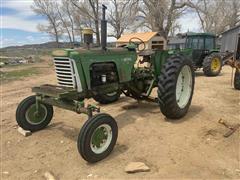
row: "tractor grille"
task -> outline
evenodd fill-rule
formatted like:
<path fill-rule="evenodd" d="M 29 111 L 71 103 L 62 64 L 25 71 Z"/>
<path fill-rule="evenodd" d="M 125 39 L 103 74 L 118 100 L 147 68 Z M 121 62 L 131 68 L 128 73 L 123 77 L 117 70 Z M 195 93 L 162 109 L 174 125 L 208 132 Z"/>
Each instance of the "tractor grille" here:
<path fill-rule="evenodd" d="M 57 77 L 58 83 L 60 86 L 76 88 L 77 85 L 75 77 L 74 67 L 73 63 L 70 59 L 66 58 L 54 58 L 55 69 Z"/>

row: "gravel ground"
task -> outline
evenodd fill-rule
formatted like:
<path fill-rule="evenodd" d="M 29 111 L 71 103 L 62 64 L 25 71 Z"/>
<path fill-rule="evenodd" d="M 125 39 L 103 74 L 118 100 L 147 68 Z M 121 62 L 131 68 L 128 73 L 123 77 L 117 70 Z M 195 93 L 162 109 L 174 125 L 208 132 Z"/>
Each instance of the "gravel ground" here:
<path fill-rule="evenodd" d="M 32 94 L 30 87 L 48 83 L 53 85 L 56 81 L 54 71 L 50 68 L 42 68 L 42 75 L 37 75 L 20 80 L 8 82 L 1 85 L 2 96 L 1 115 L 1 175 L 2 179 L 44 179 L 44 172 L 50 172 L 58 179 L 109 179 L 116 178 L 120 179 L 133 178 L 145 178 L 149 179 L 156 178 L 165 178 L 177 179 L 182 178 L 221 179 L 225 178 L 240 179 L 240 129 L 227 139 L 222 136 L 228 130 L 217 121 L 221 118 L 231 124 L 235 124 L 240 122 L 240 117 L 239 113 L 240 105 L 240 91 L 235 90 L 230 86 L 231 78 L 231 68 L 225 66 L 220 76 L 216 77 L 205 77 L 202 72 L 196 72 L 196 82 L 194 95 L 192 104 L 187 115 L 180 120 L 172 121 L 165 118 L 161 113 L 159 107 L 155 104 L 147 102 L 143 102 L 137 103 L 135 100 L 122 96 L 119 101 L 110 105 L 101 106 L 101 110 L 112 115 L 117 121 L 119 128 L 119 136 L 114 150 L 110 156 L 104 160 L 95 164 L 88 164 L 81 158 L 77 151 L 76 142 L 79 131 L 85 120 L 86 116 L 73 113 L 59 108 L 55 108 L 55 113 L 51 124 L 44 130 L 34 133 L 28 137 L 24 137 L 17 132 L 17 125 L 15 119 L 15 111 L 17 106 L 22 99 Z M 125 173 L 124 169 L 127 164 L 133 161 L 138 161 L 143 162 L 152 169 L 148 172 L 132 174 Z M 156 95 L 156 89 L 152 95 Z M 95 103 L 92 99 L 88 101 Z"/>

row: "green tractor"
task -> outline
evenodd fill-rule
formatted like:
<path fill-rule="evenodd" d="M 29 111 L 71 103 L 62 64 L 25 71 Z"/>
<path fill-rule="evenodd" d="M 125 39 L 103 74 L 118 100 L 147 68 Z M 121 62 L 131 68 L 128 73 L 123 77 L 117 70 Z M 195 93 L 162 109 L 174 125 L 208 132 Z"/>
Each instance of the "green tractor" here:
<path fill-rule="evenodd" d="M 200 69 L 198 68 L 203 68 L 203 71 L 206 76 L 217 76 L 221 72 L 222 66 L 222 59 L 221 55 L 216 47 L 216 37 L 214 34 L 208 33 L 188 33 L 186 37 L 186 42 L 185 47 L 187 51 L 188 48 L 191 52 L 192 50 L 191 56 L 192 62 L 193 60 L 195 70 Z"/>
<path fill-rule="evenodd" d="M 179 119 L 186 115 L 190 106 L 194 90 L 194 68 L 191 59 L 188 58 L 190 52 L 180 52 L 175 54 L 171 51 L 150 51 L 144 50 L 144 43 L 141 39 L 135 38 L 131 39 L 126 47 L 110 49 L 106 47 L 106 34 L 105 6 L 103 6 L 103 19 L 101 23 L 101 40 L 102 47 L 98 49 L 91 49 L 90 44 L 92 40 L 92 35 L 90 31 L 85 32 L 84 37 L 87 47 L 86 49 L 73 49 L 62 51 L 54 52 L 54 61 L 58 85 L 49 85 L 47 84 L 31 88 L 35 95 L 26 98 L 19 104 L 16 113 L 16 120 L 19 126 L 26 130 L 37 131 L 44 129 L 50 122 L 53 116 L 53 106 L 59 107 L 68 110 L 81 114 L 86 114 L 89 118 L 84 124 L 80 131 L 77 142 L 78 151 L 85 160 L 92 163 L 102 160 L 111 153 L 117 140 L 118 132 L 117 124 L 113 117 L 105 113 L 99 113 L 101 109 L 91 104 L 85 105 L 84 99 L 93 98 L 101 104 L 107 104 L 117 101 L 122 94 L 137 100 L 145 100 L 154 102 L 159 106 L 161 111 L 167 118 L 174 119 Z M 135 64 L 139 56 L 142 56 L 140 63 L 148 63 L 149 66 L 139 66 Z M 154 88 L 158 89 L 158 93 L 157 97 L 149 97 Z"/>

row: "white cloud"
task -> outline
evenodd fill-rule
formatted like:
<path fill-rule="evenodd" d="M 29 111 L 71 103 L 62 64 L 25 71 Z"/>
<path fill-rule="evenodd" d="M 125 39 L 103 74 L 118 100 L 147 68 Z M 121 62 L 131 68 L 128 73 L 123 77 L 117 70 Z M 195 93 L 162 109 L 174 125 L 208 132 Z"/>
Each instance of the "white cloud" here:
<path fill-rule="evenodd" d="M 0 16 L 2 22 L 1 27 L 2 28 L 8 28 L 17 29 L 34 32 L 38 32 L 37 27 L 38 24 L 46 24 L 47 22 L 47 20 L 41 19 L 37 19 L 31 20 L 27 18 L 34 16 L 35 14 L 31 8 L 32 3 L 33 5 L 33 0 L 1 0 L 1 6 L 6 8 L 10 8 L 16 10 L 17 13 L 12 15 L 7 15 L 5 16 L 4 14 Z"/>
<path fill-rule="evenodd" d="M 18 29 L 28 31 L 34 32 L 38 32 L 37 27 L 38 23 L 45 24 L 48 22 L 44 20 L 34 20 L 34 21 L 23 19 L 22 17 L 14 16 L 0 16 L 1 20 L 2 18 L 2 23 L 1 28 L 7 28 Z"/>
<path fill-rule="evenodd" d="M 188 31 L 197 32 L 201 31 L 200 30 L 199 20 L 196 14 L 197 13 L 195 13 L 190 12 L 186 14 L 181 17 L 178 21 L 182 28 L 181 29 L 182 32 L 184 33 Z"/>
<path fill-rule="evenodd" d="M 34 15 L 34 13 L 31 8 L 32 3 L 33 5 L 33 0 L 1 0 L 2 2 L 2 7 L 9 8 L 13 9 L 20 12 L 21 14 L 30 15 Z"/>

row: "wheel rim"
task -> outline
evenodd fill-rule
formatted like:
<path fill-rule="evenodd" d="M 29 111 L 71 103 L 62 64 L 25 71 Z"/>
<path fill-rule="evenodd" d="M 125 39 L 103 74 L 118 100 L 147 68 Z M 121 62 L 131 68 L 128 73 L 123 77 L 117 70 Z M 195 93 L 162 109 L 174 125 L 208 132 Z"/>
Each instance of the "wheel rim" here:
<path fill-rule="evenodd" d="M 91 145 L 91 150 L 96 154 L 100 154 L 104 152 L 109 146 L 112 140 L 112 128 L 107 124 L 103 124 L 98 127 L 97 127 L 93 133 L 91 138 L 91 142 L 90 147 Z"/>
<path fill-rule="evenodd" d="M 186 65 L 184 66 L 183 66 L 180 72 L 177 80 L 176 89 L 176 97 L 177 103 L 180 108 L 184 108 L 188 103 L 190 99 L 192 91 L 192 72 L 190 67 Z"/>
<path fill-rule="evenodd" d="M 36 104 L 32 104 L 27 110 L 25 116 L 28 123 L 35 125 L 41 124 L 46 119 L 47 115 L 47 109 L 43 104 L 39 104 L 38 113 L 37 111 Z"/>
<path fill-rule="evenodd" d="M 214 72 L 218 72 L 221 66 L 220 59 L 216 57 L 214 58 L 213 59 L 211 63 L 211 70 Z"/>

